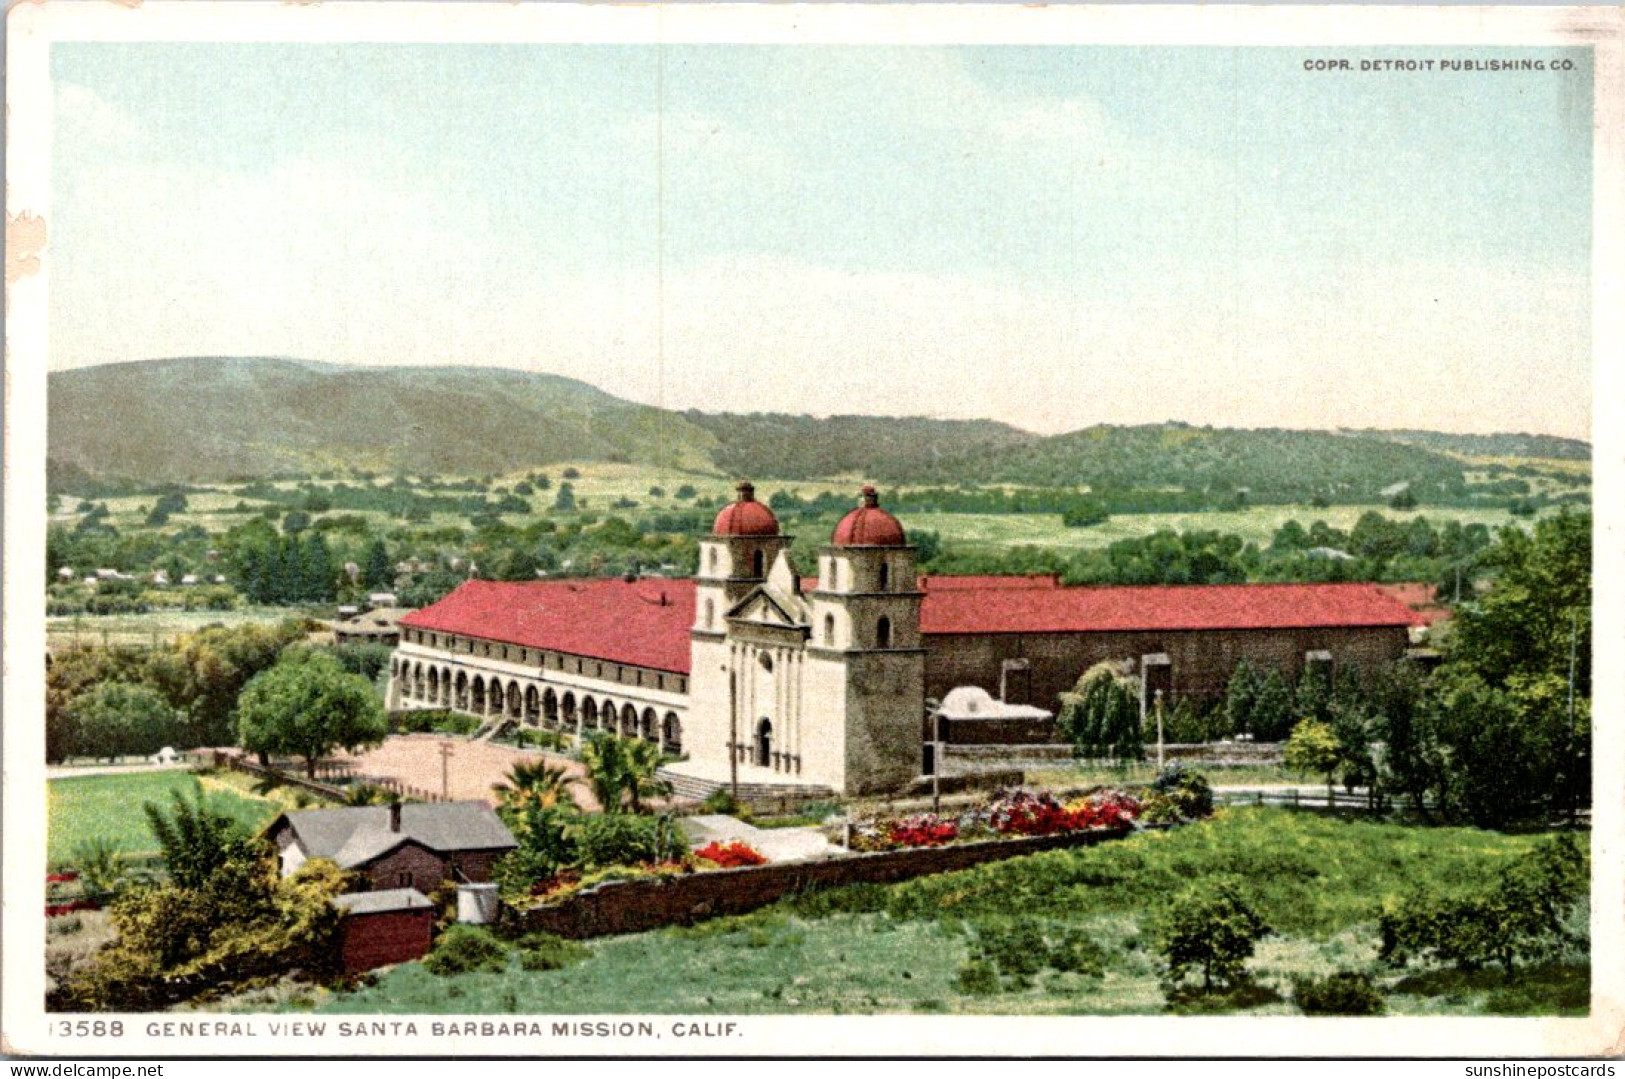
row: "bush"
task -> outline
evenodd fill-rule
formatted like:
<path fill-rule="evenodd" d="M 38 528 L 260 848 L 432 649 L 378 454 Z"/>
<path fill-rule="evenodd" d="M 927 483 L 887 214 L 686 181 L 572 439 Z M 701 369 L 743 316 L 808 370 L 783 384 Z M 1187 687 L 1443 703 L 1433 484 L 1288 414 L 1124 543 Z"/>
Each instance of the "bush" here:
<path fill-rule="evenodd" d="M 741 810 L 741 805 L 732 795 L 729 789 L 724 787 L 719 787 L 708 795 L 701 804 L 702 809 L 706 814 L 737 816 Z"/>
<path fill-rule="evenodd" d="M 1382 1014 L 1385 1007 L 1384 998 L 1371 976 L 1365 972 L 1339 971 L 1323 979 L 1299 978 L 1293 980 L 1293 1001 L 1305 1015 L 1369 1016 Z"/>
<path fill-rule="evenodd" d="M 1469 971 L 1496 961 L 1511 975 L 1517 960 L 1543 956 L 1561 944 L 1577 944 L 1567 928 L 1570 915 L 1586 899 L 1589 882 L 1589 860 L 1573 836 L 1565 835 L 1546 840 L 1528 858 L 1503 870 L 1494 886 L 1460 896 L 1423 895 L 1407 903 L 1395 900 L 1385 903 L 1379 921 L 1381 960 L 1398 966 L 1414 958 L 1454 964 Z"/>
<path fill-rule="evenodd" d="M 1200 819 L 1210 816 L 1213 810 L 1213 793 L 1210 785 L 1204 776 L 1187 768 L 1183 763 L 1176 763 L 1163 770 L 1152 785 L 1154 791 L 1166 797 L 1170 806 L 1179 817 L 1186 820 Z"/>
<path fill-rule="evenodd" d="M 464 924 L 456 924 L 449 927 L 440 937 L 431 953 L 424 961 L 425 968 L 437 975 L 446 976 L 481 971 L 501 971 L 507 966 L 508 949 L 488 930 L 483 927 Z"/>
<path fill-rule="evenodd" d="M 1233 986 L 1245 980 L 1245 961 L 1252 956 L 1257 942 L 1271 931 L 1260 914 L 1242 896 L 1238 882 L 1219 878 L 1189 886 L 1161 911 L 1154 924 L 1154 935 L 1165 966 L 1164 979 L 1165 990 L 1178 990 L 1191 970 L 1201 970 L 1203 992 L 1210 991 L 1217 985 Z"/>
<path fill-rule="evenodd" d="M 997 994 L 1002 987 L 998 973 L 992 964 L 984 960 L 972 960 L 959 967 L 956 982 L 961 992 L 974 996 L 987 996 Z"/>
<path fill-rule="evenodd" d="M 527 971 L 544 971 L 560 969 L 584 961 L 590 954 L 590 949 L 580 943 L 563 939 L 545 932 L 536 932 L 527 935 L 518 942 L 520 947 L 520 966 Z"/>
<path fill-rule="evenodd" d="M 588 814 L 581 818 L 575 830 L 576 855 L 584 868 L 593 868 L 659 861 L 665 852 L 662 848 L 669 840 L 669 824 L 658 818 L 632 814 Z"/>

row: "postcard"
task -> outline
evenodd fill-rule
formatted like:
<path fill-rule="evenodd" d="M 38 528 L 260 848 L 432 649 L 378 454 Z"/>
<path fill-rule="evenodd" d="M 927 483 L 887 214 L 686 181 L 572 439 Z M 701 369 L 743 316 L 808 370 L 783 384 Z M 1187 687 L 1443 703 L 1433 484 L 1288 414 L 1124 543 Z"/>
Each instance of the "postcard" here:
<path fill-rule="evenodd" d="M 1216 1056 L 1597 1057 L 1620 1051 L 1622 992 L 1621 327 L 1625 21 L 1617 8 L 1210 8 L 966 5 L 144 3 L 17 5 L 8 42 L 4 677 L 4 1039 L 8 1053 L 53 1056 Z"/>

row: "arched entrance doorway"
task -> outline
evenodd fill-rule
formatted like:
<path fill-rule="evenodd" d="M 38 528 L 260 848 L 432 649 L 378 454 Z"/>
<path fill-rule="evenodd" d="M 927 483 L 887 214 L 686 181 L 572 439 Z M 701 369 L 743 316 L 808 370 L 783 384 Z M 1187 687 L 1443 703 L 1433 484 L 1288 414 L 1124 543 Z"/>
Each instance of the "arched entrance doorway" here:
<path fill-rule="evenodd" d="M 755 763 L 761 767 L 771 767 L 772 723 L 765 717 L 760 720 L 757 727 L 755 741 Z"/>

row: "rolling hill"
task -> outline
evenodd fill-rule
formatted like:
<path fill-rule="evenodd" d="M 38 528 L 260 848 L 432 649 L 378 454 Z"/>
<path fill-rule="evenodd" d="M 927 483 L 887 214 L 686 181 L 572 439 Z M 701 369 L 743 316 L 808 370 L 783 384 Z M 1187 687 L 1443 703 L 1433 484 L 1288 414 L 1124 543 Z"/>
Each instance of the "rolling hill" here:
<path fill-rule="evenodd" d="M 947 421 L 923 418 L 674 412 L 628 402 L 575 379 L 487 367 L 352 367 L 281 358 L 198 357 L 121 363 L 52 373 L 49 380 L 49 464 L 53 489 L 124 479 L 144 486 L 350 469 L 465 475 L 507 472 L 567 460 L 620 461 L 755 478 L 804 479 L 858 473 L 892 484 L 1007 484 L 1227 492 L 1244 489 L 1258 500 L 1300 500 L 1319 493 L 1345 500 L 1378 498 L 1385 489 L 1407 484 L 1419 497 L 1460 495 L 1464 490 L 1463 462 L 1445 454 L 1471 442 L 1431 443 L 1426 432 L 1339 432 L 1217 429 L 1176 423 L 1128 427 L 1098 426 L 1046 438 L 996 421 Z M 1535 436 L 1478 436 L 1494 445 L 1537 444 Z"/>

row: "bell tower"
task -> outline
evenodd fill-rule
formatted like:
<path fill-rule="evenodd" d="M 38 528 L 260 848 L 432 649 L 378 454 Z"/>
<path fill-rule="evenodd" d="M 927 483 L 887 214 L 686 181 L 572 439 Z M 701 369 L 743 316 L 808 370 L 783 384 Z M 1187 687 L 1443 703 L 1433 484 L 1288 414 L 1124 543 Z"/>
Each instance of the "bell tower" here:
<path fill-rule="evenodd" d="M 691 629 L 689 692 L 691 704 L 684 741 L 692 757 L 726 770 L 730 757 L 749 734 L 737 728 L 736 710 L 741 691 L 728 636 L 728 612 L 766 580 L 780 553 L 789 547 L 793 537 L 781 535 L 779 523 L 769 507 L 755 499 L 754 486 L 749 481 L 738 483 L 736 500 L 719 511 L 710 534 L 700 537 L 698 569 L 695 582 L 695 619 Z"/>
<path fill-rule="evenodd" d="M 897 519 L 880 507 L 876 489 L 864 486 L 859 505 L 838 523 L 829 545 L 819 551 L 818 587 L 808 595 L 811 622 L 808 641 L 808 730 L 813 729 L 815 708 L 823 742 L 836 757 L 843 782 L 832 785 L 849 794 L 901 787 L 921 772 L 921 739 L 924 684 L 924 650 L 920 632 L 921 593 L 915 575 L 915 553 Z"/>

